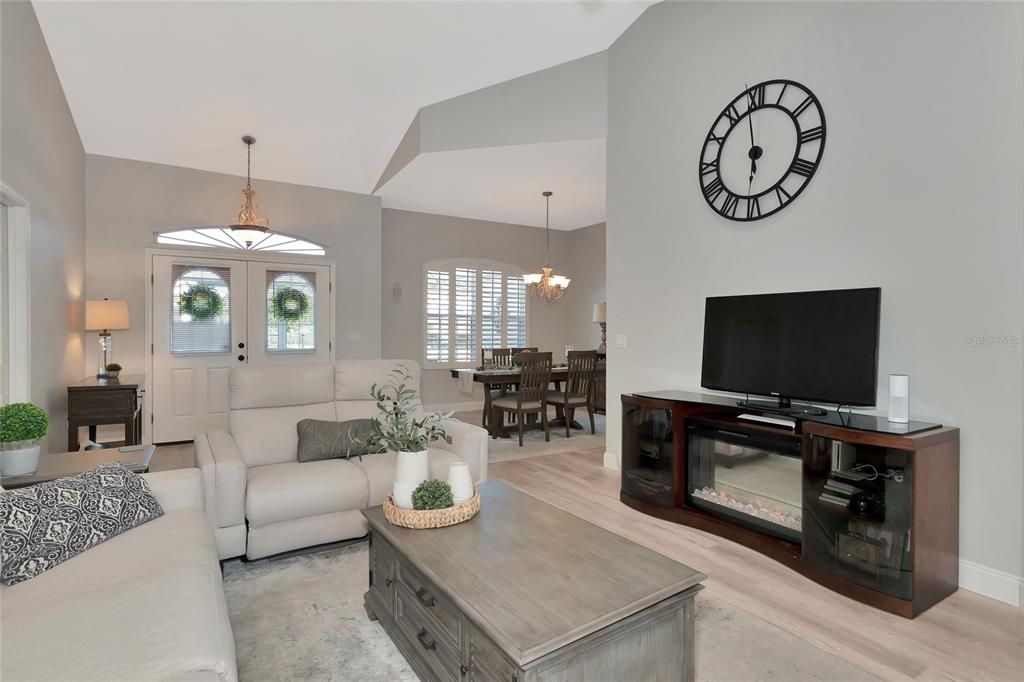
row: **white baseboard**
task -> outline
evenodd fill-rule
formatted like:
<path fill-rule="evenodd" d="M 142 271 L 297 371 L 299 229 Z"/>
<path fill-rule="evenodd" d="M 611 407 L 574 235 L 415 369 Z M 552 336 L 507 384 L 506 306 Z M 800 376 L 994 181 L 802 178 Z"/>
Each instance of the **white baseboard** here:
<path fill-rule="evenodd" d="M 617 471 L 619 471 L 621 467 L 618 454 L 610 451 L 605 450 L 603 458 L 603 463 L 604 467 Z"/>
<path fill-rule="evenodd" d="M 1009 604 L 1018 607 L 1024 606 L 1024 578 L 1009 573 L 994 569 L 969 561 L 960 559 L 959 564 L 959 583 L 960 587 Z"/>
<path fill-rule="evenodd" d="M 428 411 L 445 413 L 450 412 L 473 411 L 482 410 L 483 406 L 482 399 L 476 401 L 472 401 L 453 403 L 448 403 L 429 405 L 425 405 L 425 409 Z"/>

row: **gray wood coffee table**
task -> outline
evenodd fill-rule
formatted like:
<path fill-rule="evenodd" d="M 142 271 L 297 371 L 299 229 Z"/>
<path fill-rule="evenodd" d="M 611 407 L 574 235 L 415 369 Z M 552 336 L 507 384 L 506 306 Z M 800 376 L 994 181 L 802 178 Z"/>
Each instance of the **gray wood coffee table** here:
<path fill-rule="evenodd" d="M 418 675 L 425 680 L 498 680 L 522 682 L 672 681 L 694 679 L 694 598 L 705 575 L 497 481 L 481 484 L 482 512 L 469 522 L 443 529 L 413 530 L 389 525 L 380 506 L 363 510 L 370 527 L 370 588 L 364 597 L 368 616 L 378 619 Z"/>

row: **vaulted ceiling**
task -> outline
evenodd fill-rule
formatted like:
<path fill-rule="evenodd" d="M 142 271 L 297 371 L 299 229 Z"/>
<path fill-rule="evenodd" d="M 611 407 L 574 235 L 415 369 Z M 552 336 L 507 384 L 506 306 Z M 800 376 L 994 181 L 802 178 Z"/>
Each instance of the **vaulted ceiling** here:
<path fill-rule="evenodd" d="M 235 174 L 245 173 L 242 134 L 255 134 L 254 177 L 367 193 L 371 192 L 419 108 L 606 49 L 643 11 L 650 2 L 53 2 L 35 0 L 36 11 L 87 153 L 91 153 Z M 523 204 L 521 195 L 504 195 L 511 170 L 494 167 L 493 163 L 526 165 L 531 153 L 479 154 L 476 162 L 493 164 L 481 170 L 477 181 L 494 178 L 492 206 Z M 474 177 L 471 154 L 456 154 L 449 162 L 426 164 L 417 173 L 450 174 L 453 194 L 467 176 Z M 561 168 L 566 157 L 591 162 L 595 149 L 570 145 L 555 151 L 550 165 Z M 481 217 L 500 219 L 509 213 L 498 208 Z"/>

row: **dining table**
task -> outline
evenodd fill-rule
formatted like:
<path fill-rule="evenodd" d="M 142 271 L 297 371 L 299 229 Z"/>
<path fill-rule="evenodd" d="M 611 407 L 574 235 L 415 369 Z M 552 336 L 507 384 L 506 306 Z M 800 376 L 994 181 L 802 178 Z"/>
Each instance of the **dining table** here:
<path fill-rule="evenodd" d="M 484 413 L 491 415 L 491 391 L 496 389 L 509 388 L 518 384 L 522 369 L 518 367 L 480 368 L 473 369 L 473 381 L 484 386 Z M 566 381 L 568 377 L 568 367 L 564 364 L 551 366 L 550 381 L 555 384 L 555 390 L 560 390 L 561 382 Z M 493 424 L 489 417 L 486 424 L 491 437 L 509 438 L 510 436 L 504 424 Z M 549 428 L 564 426 L 564 417 L 557 417 L 549 421 Z M 450 373 L 452 378 L 458 380 L 462 370 L 452 369 Z M 583 429 L 582 425 L 574 419 L 569 426 L 574 429 Z"/>

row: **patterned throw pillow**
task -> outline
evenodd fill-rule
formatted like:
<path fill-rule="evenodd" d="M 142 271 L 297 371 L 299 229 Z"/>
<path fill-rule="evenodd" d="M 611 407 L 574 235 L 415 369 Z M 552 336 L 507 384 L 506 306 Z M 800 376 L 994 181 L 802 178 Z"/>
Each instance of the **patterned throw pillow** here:
<path fill-rule="evenodd" d="M 19 489 L 0 492 L 0 557 L 2 561 L 0 580 L 4 585 L 13 585 L 32 578 L 115 536 L 158 517 L 164 513 L 145 480 L 119 463 L 101 465 L 80 475 Z"/>

